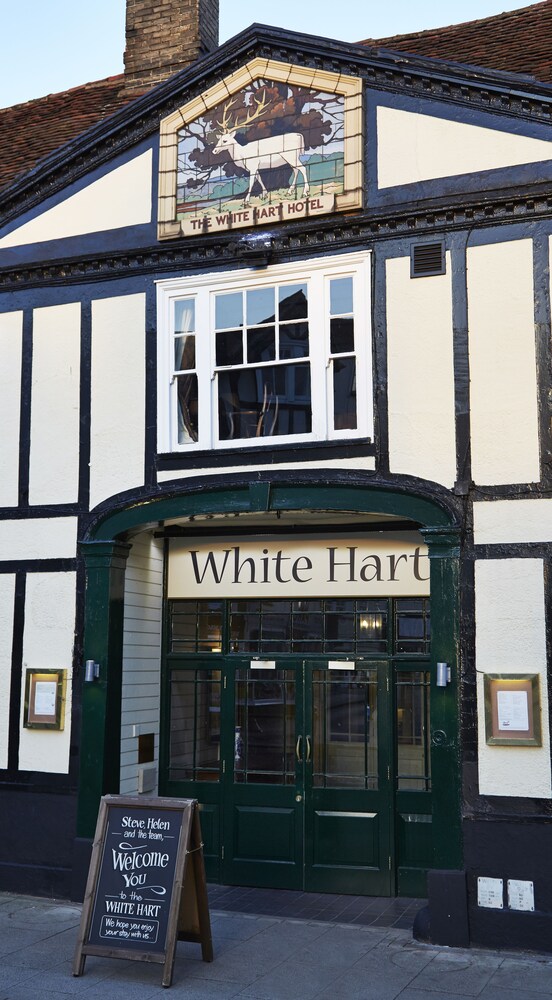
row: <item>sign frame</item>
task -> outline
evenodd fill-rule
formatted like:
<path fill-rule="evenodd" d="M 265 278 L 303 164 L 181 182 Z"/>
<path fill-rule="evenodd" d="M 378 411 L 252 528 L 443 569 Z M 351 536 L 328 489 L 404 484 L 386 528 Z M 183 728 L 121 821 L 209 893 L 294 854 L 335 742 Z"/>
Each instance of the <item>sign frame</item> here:
<path fill-rule="evenodd" d="M 485 729 L 487 746 L 542 747 L 540 695 L 538 674 L 484 674 Z M 520 705 L 527 717 L 527 726 L 523 728 L 506 728 L 500 717 L 504 710 L 500 705 L 501 697 L 513 700 L 517 695 Z"/>
<path fill-rule="evenodd" d="M 65 700 L 67 670 L 62 669 L 27 669 L 26 674 L 23 726 L 29 729 L 57 730 L 64 730 Z"/>
<path fill-rule="evenodd" d="M 198 804 L 197 800 L 154 797 L 107 795 L 101 798 L 73 966 L 73 976 L 82 976 L 87 956 L 116 958 L 162 964 L 162 986 L 169 987 L 172 982 L 177 940 L 190 941 L 201 945 L 203 962 L 213 961 L 213 952 Z M 161 947 L 138 949 L 114 938 L 105 944 L 99 943 L 93 925 L 96 907 L 99 901 L 98 889 L 108 861 L 106 840 L 111 817 L 118 808 L 126 810 L 131 818 L 132 811 L 179 814 L 178 841 L 171 863 L 174 867 L 171 881 L 165 932 Z M 152 847 L 146 839 L 144 846 Z"/>

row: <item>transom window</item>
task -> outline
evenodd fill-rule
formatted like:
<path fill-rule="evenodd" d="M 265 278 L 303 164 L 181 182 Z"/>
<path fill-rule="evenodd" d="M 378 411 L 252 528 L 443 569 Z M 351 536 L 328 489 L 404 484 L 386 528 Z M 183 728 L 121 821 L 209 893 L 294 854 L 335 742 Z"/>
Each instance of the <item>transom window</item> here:
<path fill-rule="evenodd" d="M 252 445 L 372 436 L 372 393 L 368 367 L 370 356 L 368 254 L 356 254 L 318 260 L 298 267 L 279 265 L 259 274 L 240 271 L 220 276 L 204 275 L 187 280 L 171 280 L 159 283 L 159 450 L 168 451 Z"/>

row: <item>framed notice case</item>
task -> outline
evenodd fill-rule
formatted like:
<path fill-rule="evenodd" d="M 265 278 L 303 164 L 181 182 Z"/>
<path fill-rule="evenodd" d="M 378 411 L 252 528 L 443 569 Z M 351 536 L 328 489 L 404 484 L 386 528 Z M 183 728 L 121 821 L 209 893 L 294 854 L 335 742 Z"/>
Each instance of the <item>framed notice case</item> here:
<path fill-rule="evenodd" d="M 542 746 L 540 714 L 540 702 L 539 679 L 538 674 L 522 674 L 512 675 L 488 674 L 484 676 L 486 741 L 488 745 L 507 746 Z"/>
<path fill-rule="evenodd" d="M 26 675 L 24 714 L 24 727 L 28 728 L 60 730 L 64 728 L 66 677 L 66 671 L 59 669 L 34 670 L 28 668 Z"/>

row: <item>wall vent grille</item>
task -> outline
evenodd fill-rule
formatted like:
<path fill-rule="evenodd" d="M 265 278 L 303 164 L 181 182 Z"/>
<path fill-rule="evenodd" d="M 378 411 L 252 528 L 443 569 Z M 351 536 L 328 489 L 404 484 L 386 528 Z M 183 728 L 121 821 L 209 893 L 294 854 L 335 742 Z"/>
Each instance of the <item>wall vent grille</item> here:
<path fill-rule="evenodd" d="M 441 240 L 440 242 L 418 244 L 411 247 L 411 278 L 445 274 L 446 270 L 445 249 L 444 244 Z"/>

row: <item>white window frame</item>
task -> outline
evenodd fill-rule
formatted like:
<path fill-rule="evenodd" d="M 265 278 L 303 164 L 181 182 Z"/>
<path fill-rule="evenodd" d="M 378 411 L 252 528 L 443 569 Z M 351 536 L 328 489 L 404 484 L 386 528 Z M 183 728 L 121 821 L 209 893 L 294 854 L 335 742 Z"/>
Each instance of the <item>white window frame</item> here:
<path fill-rule="evenodd" d="M 157 281 L 158 399 L 158 452 L 164 453 L 255 448 L 339 440 L 347 441 L 363 438 L 373 438 L 373 395 L 370 305 L 370 252 L 337 255 L 289 264 L 278 264 L 261 270 L 250 268 L 221 273 L 211 273 Z M 218 417 L 217 378 L 215 370 L 214 306 L 216 294 L 284 283 L 308 283 L 309 356 L 311 388 L 312 428 L 309 433 L 218 441 Z M 330 279 L 353 277 L 353 290 L 356 372 L 357 429 L 333 429 L 333 369 L 330 351 Z M 195 299 L 196 370 L 198 377 L 198 412 L 199 438 L 197 442 L 178 443 L 177 382 L 174 376 L 173 320 L 176 300 Z"/>

